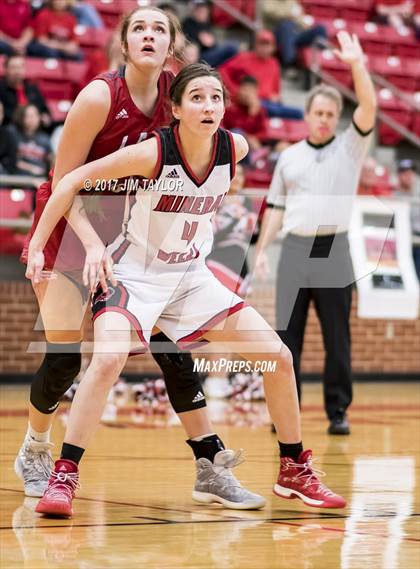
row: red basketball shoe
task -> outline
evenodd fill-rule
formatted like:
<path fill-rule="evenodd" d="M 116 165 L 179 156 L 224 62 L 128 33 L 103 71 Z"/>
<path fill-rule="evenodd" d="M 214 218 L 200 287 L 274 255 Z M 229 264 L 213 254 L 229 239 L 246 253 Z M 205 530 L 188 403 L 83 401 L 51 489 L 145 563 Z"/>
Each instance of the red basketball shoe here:
<path fill-rule="evenodd" d="M 306 504 L 314 507 L 323 508 L 343 508 L 347 505 L 345 499 L 334 493 L 328 488 L 320 482 L 319 477 L 325 475 L 325 473 L 314 469 L 312 465 L 312 450 L 305 450 L 300 455 L 297 462 L 288 457 L 282 457 L 280 463 L 280 469 L 277 482 L 274 486 L 273 491 L 277 496 L 289 499 L 299 498 Z"/>
<path fill-rule="evenodd" d="M 70 460 L 60 459 L 55 462 L 55 467 L 51 474 L 48 484 L 43 496 L 36 506 L 35 511 L 39 513 L 69 518 L 73 515 L 72 504 L 76 489 L 79 487 L 79 482 L 78 465 Z"/>

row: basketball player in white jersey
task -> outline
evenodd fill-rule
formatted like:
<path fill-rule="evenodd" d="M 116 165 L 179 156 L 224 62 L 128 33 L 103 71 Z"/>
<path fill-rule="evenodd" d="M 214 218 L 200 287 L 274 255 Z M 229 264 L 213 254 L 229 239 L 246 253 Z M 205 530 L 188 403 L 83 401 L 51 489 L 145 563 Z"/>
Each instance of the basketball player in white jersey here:
<path fill-rule="evenodd" d="M 95 325 L 95 345 L 92 361 L 79 388 L 84 393 L 73 406 L 73 412 L 66 430 L 65 443 L 85 448 L 100 418 L 109 390 L 121 371 L 133 346 L 130 333 L 136 332 L 140 349 L 145 350 L 155 325 L 181 346 L 203 345 L 210 342 L 219 343 L 218 351 L 228 350 L 253 361 L 268 358 L 275 361 L 276 371 L 264 374 L 264 385 L 268 407 L 278 436 L 281 458 L 279 476 L 273 492 L 284 498 L 300 498 L 308 505 L 324 508 L 343 508 L 346 501 L 322 484 L 312 466 L 312 451 L 303 449 L 300 428 L 299 408 L 291 354 L 272 329 L 255 310 L 221 284 L 206 267 L 205 259 L 212 246 L 212 215 L 229 189 L 236 162 L 242 160 L 248 150 L 245 138 L 219 128 L 224 112 L 225 90 L 217 72 L 203 64 L 192 64 L 181 71 L 171 86 L 172 111 L 176 121 L 170 128 L 157 131 L 154 137 L 142 143 L 122 149 L 104 158 L 82 166 L 63 178 L 50 199 L 30 243 L 27 277 L 40 279 L 44 262 L 42 249 L 56 223 L 71 206 L 77 192 L 85 180 L 114 179 L 139 175 L 150 181 L 137 189 L 136 200 L 125 223 L 125 231 L 110 248 L 114 259 L 114 269 L 107 268 L 107 278 L 116 278 L 118 285 L 96 293 L 93 302 Z M 78 465 L 63 458 L 57 461 L 47 489 L 37 507 L 36 512 L 68 517 L 72 515 L 72 502 L 78 483 Z M 210 482 L 204 475 L 196 485 L 193 498 L 201 502 L 211 500 Z M 233 455 L 231 464 L 225 463 L 219 474 L 228 475 L 229 466 L 237 464 Z"/>

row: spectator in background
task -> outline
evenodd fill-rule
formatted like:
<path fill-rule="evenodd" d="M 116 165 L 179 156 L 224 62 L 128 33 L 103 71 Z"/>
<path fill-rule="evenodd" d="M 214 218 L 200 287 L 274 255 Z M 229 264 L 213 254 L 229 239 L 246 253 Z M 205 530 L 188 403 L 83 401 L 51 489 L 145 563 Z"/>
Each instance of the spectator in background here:
<path fill-rule="evenodd" d="M 35 38 L 28 46 L 28 55 L 37 57 L 67 59 L 74 60 L 83 60 L 83 55 L 78 44 L 75 29 L 77 22 L 75 16 L 69 11 L 69 0 L 48 0 L 46 7 L 42 9 L 36 16 L 33 25 Z"/>
<path fill-rule="evenodd" d="M 198 45 L 192 42 L 186 42 L 186 43 L 184 47 L 184 57 L 186 64 L 190 64 L 199 62 L 200 58 L 200 49 Z"/>
<path fill-rule="evenodd" d="M 268 116 L 266 111 L 262 106 L 261 102 L 258 96 L 258 83 L 255 77 L 246 75 L 241 79 L 238 91 L 233 103 L 227 107 L 224 117 L 224 125 L 227 129 L 242 133 L 246 138 L 252 151 L 261 147 L 260 139 L 263 137 L 267 129 Z"/>
<path fill-rule="evenodd" d="M 33 83 L 25 80 L 25 74 L 26 68 L 25 59 L 21 56 L 14 55 L 7 58 L 5 64 L 5 75 L 0 81 L 0 100 L 4 106 L 4 122 L 6 125 L 11 122 L 14 113 L 18 106 L 22 105 L 31 104 L 35 105 L 41 114 L 42 123 L 44 127 L 49 127 L 51 123 L 51 119 L 49 113 L 48 108 L 42 95 L 37 86 Z"/>
<path fill-rule="evenodd" d="M 104 24 L 101 17 L 95 7 L 91 4 L 83 0 L 69 0 L 69 6 L 71 11 L 75 17 L 78 25 L 84 26 L 89 28 L 93 28 L 100 29 L 104 27 Z"/>
<path fill-rule="evenodd" d="M 419 3 L 412 0 L 377 0 L 374 2 L 375 18 L 379 23 L 391 25 L 398 30 L 407 26 L 411 27 L 416 25 L 416 18 L 418 26 L 419 11 L 420 13 Z"/>
<path fill-rule="evenodd" d="M 0 54 L 13 55 L 13 54 L 24 55 L 26 52 L 26 48 L 33 36 L 33 31 L 30 25 L 32 12 L 31 7 L 27 0 L 3 0 L 0 3 Z"/>
<path fill-rule="evenodd" d="M 15 144 L 17 149 L 16 168 L 16 173 L 20 175 L 33 176 L 46 179 L 49 171 L 51 159 L 51 147 L 48 135 L 40 130 L 41 122 L 41 116 L 36 106 L 29 104 L 18 108 L 15 113 L 13 119 L 13 123 L 9 125 L 9 129 L 15 140 Z"/>
<path fill-rule="evenodd" d="M 419 181 L 416 175 L 416 165 L 413 160 L 407 159 L 400 161 L 397 166 L 397 181 L 393 196 L 403 198 L 410 201 L 410 215 L 412 236 L 413 248 L 412 250 L 415 267 L 418 279 L 420 280 L 420 186 Z"/>
<path fill-rule="evenodd" d="M 190 16 L 185 19 L 182 25 L 184 33 L 189 40 L 199 46 L 200 50 L 200 58 L 207 62 L 210 66 L 217 67 L 235 55 L 238 51 L 238 44 L 231 42 L 218 43 L 212 29 L 210 18 L 210 5 L 208 0 L 191 0 L 190 5 Z"/>
<path fill-rule="evenodd" d="M 271 0 L 265 0 L 263 7 L 263 14 L 265 19 L 274 29 L 274 34 L 276 38 L 278 50 L 284 67 L 289 68 L 296 67 L 299 48 L 306 47 L 323 40 L 327 40 L 327 33 L 324 25 L 313 25 L 309 24 L 300 2 L 293 0 L 278 2 Z"/>
<path fill-rule="evenodd" d="M 303 113 L 301 109 L 294 107 L 284 105 L 281 101 L 281 74 L 280 65 L 274 54 L 276 50 L 275 38 L 272 32 L 268 30 L 260 30 L 256 35 L 255 51 L 248 51 L 240 53 L 221 66 L 220 71 L 227 87 L 232 97 L 236 96 L 242 76 L 251 75 L 257 79 L 259 87 L 258 94 L 262 102 L 263 107 L 266 109 L 270 117 L 278 117 L 292 119 L 303 119 Z"/>
<path fill-rule="evenodd" d="M 15 174 L 16 162 L 16 146 L 14 138 L 7 127 L 3 126 L 4 110 L 3 104 L 0 101 L 0 174 Z"/>

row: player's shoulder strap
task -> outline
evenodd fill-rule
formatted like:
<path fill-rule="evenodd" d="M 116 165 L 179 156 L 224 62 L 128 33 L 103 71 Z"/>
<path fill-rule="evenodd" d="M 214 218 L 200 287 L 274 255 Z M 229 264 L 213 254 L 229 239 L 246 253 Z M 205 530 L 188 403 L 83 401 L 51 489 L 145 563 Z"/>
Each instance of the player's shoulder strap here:
<path fill-rule="evenodd" d="M 230 165 L 230 175 L 231 179 L 234 177 L 236 168 L 236 157 L 234 141 L 233 136 L 231 132 L 223 128 L 219 128 L 218 131 L 219 147 L 219 151 L 216 164 L 222 166 L 228 164 Z"/>

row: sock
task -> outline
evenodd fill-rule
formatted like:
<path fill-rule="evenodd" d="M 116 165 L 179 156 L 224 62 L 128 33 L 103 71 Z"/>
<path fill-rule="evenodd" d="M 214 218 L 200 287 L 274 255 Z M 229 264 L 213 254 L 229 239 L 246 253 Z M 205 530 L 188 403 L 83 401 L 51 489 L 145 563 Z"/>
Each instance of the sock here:
<path fill-rule="evenodd" d="M 192 448 L 196 461 L 200 458 L 206 458 L 212 462 L 213 462 L 215 455 L 220 451 L 226 449 L 222 441 L 216 433 L 212 433 L 193 438 L 186 441 L 188 445 Z"/>
<path fill-rule="evenodd" d="M 38 442 L 49 442 L 50 438 L 50 435 L 51 427 L 46 431 L 45 432 L 41 432 L 35 431 L 31 426 L 29 422 L 28 424 L 27 437 L 28 437 Z"/>
<path fill-rule="evenodd" d="M 62 449 L 60 457 L 62 459 L 70 460 L 78 464 L 79 464 L 85 450 L 83 448 L 67 443 L 63 443 Z"/>
<path fill-rule="evenodd" d="M 278 442 L 280 451 L 280 457 L 288 457 L 297 462 L 300 454 L 303 450 L 302 442 L 297 443 L 289 444 Z"/>

